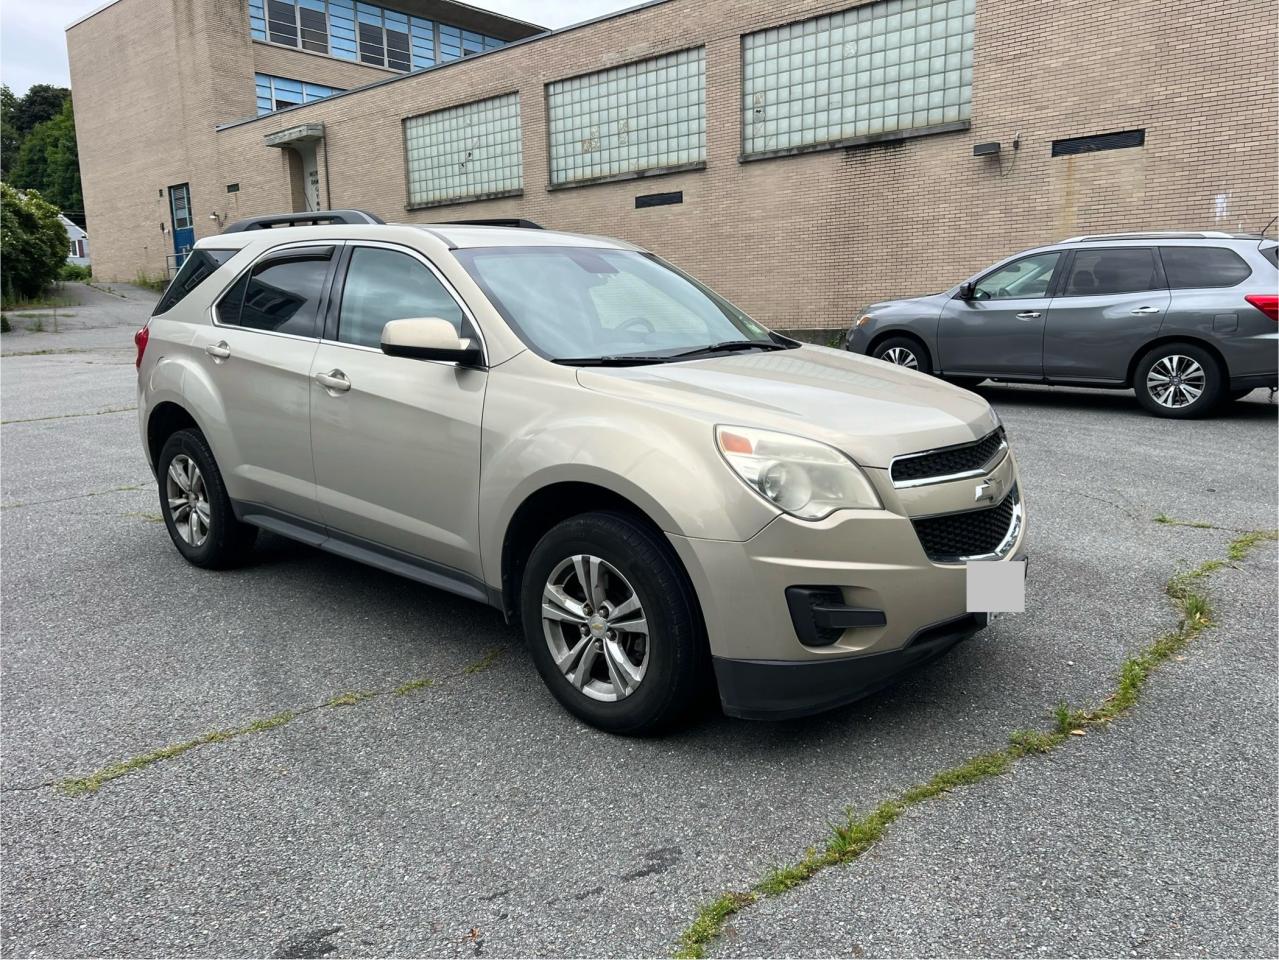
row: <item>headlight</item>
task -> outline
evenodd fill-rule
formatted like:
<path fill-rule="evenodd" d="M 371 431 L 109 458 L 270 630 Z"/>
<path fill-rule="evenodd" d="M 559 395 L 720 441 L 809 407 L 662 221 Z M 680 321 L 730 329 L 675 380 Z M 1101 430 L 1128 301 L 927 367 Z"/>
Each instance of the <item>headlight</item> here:
<path fill-rule="evenodd" d="M 856 463 L 835 448 L 813 440 L 787 434 L 736 426 L 717 426 L 716 432 L 717 445 L 726 462 L 749 487 L 783 511 L 805 520 L 820 520 L 840 509 L 880 509 L 881 502 L 866 476 Z"/>
<path fill-rule="evenodd" d="M 870 314 L 863 314 L 853 324 L 853 328 L 859 328 L 864 326 L 871 322 L 873 318 Z"/>

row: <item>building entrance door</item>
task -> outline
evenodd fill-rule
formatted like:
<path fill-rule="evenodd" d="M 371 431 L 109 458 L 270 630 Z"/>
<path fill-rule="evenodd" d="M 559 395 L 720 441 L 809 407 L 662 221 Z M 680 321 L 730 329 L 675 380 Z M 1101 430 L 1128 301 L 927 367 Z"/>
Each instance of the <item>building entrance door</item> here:
<path fill-rule="evenodd" d="M 181 267 L 195 242 L 194 227 L 191 208 L 189 184 L 169 186 L 169 197 L 171 216 L 171 222 L 176 266 Z"/>

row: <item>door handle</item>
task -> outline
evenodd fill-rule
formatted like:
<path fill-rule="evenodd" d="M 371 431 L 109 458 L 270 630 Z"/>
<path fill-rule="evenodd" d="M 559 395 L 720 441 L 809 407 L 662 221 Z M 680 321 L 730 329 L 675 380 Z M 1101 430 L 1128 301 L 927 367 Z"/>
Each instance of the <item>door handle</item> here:
<path fill-rule="evenodd" d="M 1026 311 L 1016 314 L 1017 319 L 1028 320 L 1037 319 L 1041 317 L 1041 312 L 1037 311 Z"/>
<path fill-rule="evenodd" d="M 206 346 L 206 353 L 215 359 L 215 363 L 228 358 L 231 354 L 230 349 L 225 340 Z"/>
<path fill-rule="evenodd" d="M 1151 315 L 1160 313 L 1160 307 L 1146 305 L 1136 308 L 1131 311 L 1131 315 Z"/>
<path fill-rule="evenodd" d="M 333 395 L 349 391 L 351 387 L 351 382 L 341 370 L 335 369 L 327 373 L 318 373 L 314 375 L 314 379 Z"/>

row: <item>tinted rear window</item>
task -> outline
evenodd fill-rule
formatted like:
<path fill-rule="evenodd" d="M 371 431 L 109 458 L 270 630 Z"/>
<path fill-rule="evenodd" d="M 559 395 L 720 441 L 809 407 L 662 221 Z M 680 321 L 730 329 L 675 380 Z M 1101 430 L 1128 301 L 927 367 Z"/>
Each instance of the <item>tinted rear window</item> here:
<path fill-rule="evenodd" d="M 1222 247 L 1204 247 L 1178 246 L 1174 247 L 1161 247 L 1160 251 L 1169 287 L 1175 289 L 1222 287 L 1232 286 L 1241 282 L 1252 273 L 1247 263 L 1232 250 Z"/>
<path fill-rule="evenodd" d="M 1081 250 L 1076 254 L 1062 296 L 1077 296 L 1111 295 L 1157 289 L 1161 286 L 1155 266 L 1153 251 L 1148 248 L 1123 247 Z"/>
<path fill-rule="evenodd" d="M 1263 248 L 1259 252 L 1273 265 L 1279 268 L 1279 246 L 1271 246 Z"/>
<path fill-rule="evenodd" d="M 153 316 L 165 313 L 193 291 L 219 267 L 225 263 L 237 252 L 236 250 L 197 248 L 188 255 L 183 265 L 169 285 L 153 311 Z"/>
<path fill-rule="evenodd" d="M 334 247 L 297 248 L 261 260 L 235 283 L 217 304 L 219 323 L 301 336 L 316 336 L 317 313 Z"/>

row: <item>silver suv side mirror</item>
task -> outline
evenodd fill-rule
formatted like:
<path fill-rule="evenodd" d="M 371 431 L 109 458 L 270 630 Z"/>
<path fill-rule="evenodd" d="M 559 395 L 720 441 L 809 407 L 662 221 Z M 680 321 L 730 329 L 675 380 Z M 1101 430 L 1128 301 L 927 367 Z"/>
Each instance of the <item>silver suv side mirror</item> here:
<path fill-rule="evenodd" d="M 381 349 L 387 355 L 419 359 L 456 362 L 465 365 L 479 365 L 482 361 L 481 349 L 471 340 L 459 337 L 454 325 L 448 321 L 437 317 L 420 317 L 394 320 L 385 324 L 381 336 Z"/>

